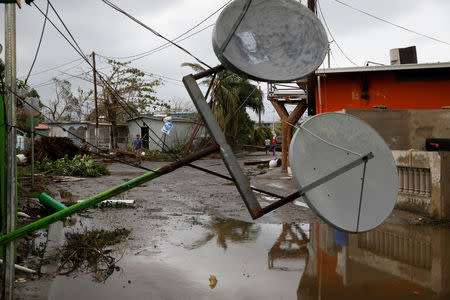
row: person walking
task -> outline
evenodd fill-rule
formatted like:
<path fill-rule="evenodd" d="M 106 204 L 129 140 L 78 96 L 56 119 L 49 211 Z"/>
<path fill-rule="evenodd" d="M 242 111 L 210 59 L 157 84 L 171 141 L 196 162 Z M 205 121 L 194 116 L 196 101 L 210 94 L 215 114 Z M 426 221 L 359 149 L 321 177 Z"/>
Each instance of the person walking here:
<path fill-rule="evenodd" d="M 266 138 L 264 142 L 265 146 L 266 155 L 268 155 L 271 147 L 271 140 L 268 138 Z"/>
<path fill-rule="evenodd" d="M 134 154 L 135 154 L 137 164 L 141 165 L 142 161 L 143 143 L 141 139 L 139 133 L 138 135 L 137 133 L 136 138 L 133 143 Z"/>
<path fill-rule="evenodd" d="M 275 155 L 277 143 L 276 137 L 274 135 L 271 141 L 271 143 L 273 154 L 274 157 Z"/>

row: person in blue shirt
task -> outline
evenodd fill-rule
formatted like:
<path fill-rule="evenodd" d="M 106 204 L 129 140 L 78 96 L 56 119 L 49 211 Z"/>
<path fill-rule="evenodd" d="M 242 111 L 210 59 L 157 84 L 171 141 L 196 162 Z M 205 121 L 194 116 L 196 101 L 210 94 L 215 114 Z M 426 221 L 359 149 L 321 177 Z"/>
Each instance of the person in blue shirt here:
<path fill-rule="evenodd" d="M 141 139 L 139 133 L 138 135 L 137 133 L 136 138 L 133 143 L 133 147 L 136 159 L 137 164 L 141 165 L 142 161 L 143 143 Z"/>

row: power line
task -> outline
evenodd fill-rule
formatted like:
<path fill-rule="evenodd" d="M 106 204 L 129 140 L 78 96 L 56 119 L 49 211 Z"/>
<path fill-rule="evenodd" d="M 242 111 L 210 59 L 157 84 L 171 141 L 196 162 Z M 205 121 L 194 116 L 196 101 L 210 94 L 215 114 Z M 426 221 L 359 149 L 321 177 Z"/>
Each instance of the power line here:
<path fill-rule="evenodd" d="M 346 3 L 339 0 L 334 0 L 338 3 L 354 10 L 364 14 L 373 18 L 391 25 L 409 32 L 435 41 L 438 42 L 448 45 L 450 45 L 450 43 L 433 37 L 416 31 L 405 27 L 394 23 L 390 21 L 374 15 L 372 14 L 352 6 Z"/>
<path fill-rule="evenodd" d="M 142 128 L 136 120 L 136 117 L 133 116 L 126 107 L 130 107 L 129 105 L 117 92 L 109 83 L 109 82 L 105 80 L 101 74 L 96 70 L 96 72 L 99 76 L 99 78 L 108 90 L 114 95 L 117 100 L 117 104 L 125 111 L 138 126 L 138 127 Z M 72 47 L 77 53 L 79 53 L 86 62 L 92 69 L 92 65 L 85 55 L 83 55 L 83 52 L 74 39 L 73 35 L 72 35 L 62 19 L 58 16 L 60 21 L 63 25 L 66 30 L 74 41 L 78 48 L 73 45 L 69 40 L 53 22 L 47 17 L 48 20 L 63 37 Z M 148 127 L 149 129 L 156 137 L 162 144 L 162 146 L 151 137 L 149 137 L 154 143 L 164 151 L 165 147 L 170 148 L 166 144 L 154 131 L 151 127 L 147 126 L 145 122 L 144 122 L 139 115 L 137 119 L 142 121 L 144 127 Z M 33 2 L 33 4 L 37 7 L 39 11 L 43 14 L 42 10 Z M 55 12 L 57 14 L 53 6 L 50 4 Z M 130 108 L 134 111 L 136 109 Z M 175 157 L 178 158 L 178 156 Z"/>
<path fill-rule="evenodd" d="M 348 61 L 352 63 L 353 65 L 358 66 L 356 63 L 347 56 L 337 41 L 331 32 L 331 31 L 322 12 L 321 8 L 320 3 L 318 0 L 317 2 L 320 14 L 321 15 L 326 27 L 328 32 L 336 45 L 340 51 Z"/>
<path fill-rule="evenodd" d="M 137 57 L 142 56 L 138 59 L 148 56 L 145 54 L 153 54 L 154 51 L 163 48 L 160 50 L 166 49 L 167 47 L 172 45 L 168 42 L 159 46 L 144 52 L 128 56 L 117 57 L 100 55 L 98 53 L 97 55 L 107 59 L 125 59 Z M 191 28 L 182 33 L 173 39 L 174 42 L 185 35 L 193 30 L 198 27 L 220 11 L 233 0 L 230 0 L 198 23 Z M 83 58 L 80 58 L 73 60 L 54 67 L 30 74 L 32 76 L 40 74 L 51 71 L 70 64 L 77 61 L 83 60 Z M 179 40 L 178 42 L 182 41 L 199 33 L 213 26 L 215 24 L 210 24 L 204 28 L 199 30 L 188 36 L 183 39 Z M 64 70 L 67 71 L 69 70 Z"/>
<path fill-rule="evenodd" d="M 114 9 L 123 14 L 140 25 L 148 30 L 157 36 L 165 40 L 178 48 L 186 53 L 192 57 L 200 63 L 206 66 L 211 69 L 211 66 L 204 62 L 200 59 L 195 56 L 186 49 L 173 42 L 153 29 L 148 26 L 117 6 L 107 0 L 102 0 L 103 2 Z"/>
<path fill-rule="evenodd" d="M 83 54 L 82 49 L 77 49 L 59 29 L 46 15 L 47 19 L 64 38 L 75 50 L 76 52 L 80 54 L 85 61 L 92 67 L 90 62 Z M 96 72 L 99 76 L 100 80 L 107 86 L 111 93 L 114 93 L 118 100 L 120 100 L 126 103 L 122 98 L 101 75 L 100 73 Z M 169 147 L 165 143 L 154 131 L 150 126 L 146 126 L 159 140 L 163 145 Z M 194 165 L 190 165 L 190 166 L 208 173 L 217 175 L 217 173 Z M 125 108 L 120 101 L 116 101 L 131 117 L 132 115 Z M 67 27 L 65 25 L 62 19 L 60 18 L 61 23 L 63 23 L 65 28 L 69 33 L 73 40 L 74 39 Z M 155 144 L 162 148 L 164 152 L 164 147 L 161 147 L 154 139 L 149 136 Z M 33 4 L 37 7 L 39 11 L 43 14 L 42 10 L 33 2 Z M 135 118 L 134 121 L 140 127 Z M 145 126 L 147 124 L 141 120 Z M 175 154 L 174 154 L 177 159 L 179 157 Z M 210 87 L 213 85 L 211 81 Z M 73 42 L 78 45 L 76 41 Z M 157 171 L 150 170 L 150 171 L 157 172 Z M 175 44 L 179 48 L 181 47 Z M 140 115 L 138 118 L 141 119 Z M 139 168 L 144 168 L 143 166 Z M 206 96 L 208 96 L 208 92 Z M 54 10 L 53 6 L 52 7 Z M 209 93 L 209 88 L 208 91 Z"/>
<path fill-rule="evenodd" d="M 83 60 L 83 58 L 80 58 L 73 60 L 62 64 L 57 66 L 46 69 L 43 70 L 38 72 L 32 73 L 31 73 L 30 77 L 36 75 L 44 73 L 55 70 L 59 68 L 73 63 L 78 61 Z M 21 77 L 26 77 L 24 76 L 18 76 Z M 75 66 L 75 67 L 79 65 L 79 64 Z"/>
<path fill-rule="evenodd" d="M 47 0 L 51 7 L 54 12 L 63 26 L 66 30 L 69 35 L 70 36 L 77 47 L 80 53 L 82 54 L 83 52 L 81 48 L 69 30 L 58 13 L 54 7 L 51 3 L 50 0 Z M 87 60 L 86 57 L 85 59 Z"/>
<path fill-rule="evenodd" d="M 48 20 L 52 25 L 72 47 L 88 64 L 92 69 L 92 65 L 90 62 L 80 49 L 79 49 L 73 45 L 71 41 L 67 38 L 55 24 L 47 17 Z M 112 94 L 117 97 L 117 98 L 122 100 L 121 96 L 117 94 L 115 90 L 111 86 L 103 77 L 100 73 L 96 71 L 96 72 L 99 76 L 100 80 L 105 84 Z M 133 117 L 125 107 L 118 101 L 118 102 L 127 114 L 129 114 L 133 119 Z M 36 3 L 32 2 L 35 7 L 44 15 L 43 11 L 38 7 Z M 63 24 L 64 23 L 61 18 L 60 20 Z M 67 31 L 69 29 L 64 25 Z M 73 38 L 72 34 L 69 35 Z M 137 126 L 141 127 L 140 125 Z"/>
<path fill-rule="evenodd" d="M 106 154 L 106 157 L 112 160 L 114 160 L 121 163 L 141 169 L 158 173 L 158 171 L 154 170 L 124 161 L 117 159 L 113 157 L 109 156 L 107 151 L 100 148 L 90 143 L 83 138 L 68 130 L 62 126 L 61 126 L 55 123 L 57 122 L 51 119 L 51 118 L 40 112 L 41 111 L 29 103 L 23 98 L 20 96 L 9 87 L 7 87 L 9 91 L 15 95 L 20 101 L 30 107 L 37 112 L 38 112 L 46 119 L 64 131 L 78 139 L 84 143 L 85 143 L 103 153 Z M 87 150 L 87 152 L 98 155 L 97 153 Z M 23 129 L 19 127 L 19 129 L 23 130 Z"/>
<path fill-rule="evenodd" d="M 52 79 L 43 81 L 33 85 L 30 85 L 31 87 L 36 88 L 50 84 L 54 83 L 53 82 L 53 77 Z M 83 61 L 80 62 L 80 63 L 74 66 L 64 70 L 63 71 L 59 70 L 57 71 L 59 72 L 64 74 L 64 73 L 69 71 L 79 66 L 85 62 Z M 77 75 L 78 77 L 89 72 L 87 72 L 83 71 L 83 72 Z M 61 74 L 59 74 L 54 77 L 54 78 L 58 78 L 60 76 L 64 76 Z M 64 78 L 61 80 L 65 80 L 71 77 L 73 76 L 70 76 L 70 77 Z"/>
<path fill-rule="evenodd" d="M 33 61 L 30 68 L 26 78 L 24 82 L 26 86 L 27 83 L 33 68 L 37 58 L 39 52 L 43 37 L 46 25 L 48 12 L 49 8 L 49 2 L 47 2 L 46 10 L 44 20 L 43 26 L 41 32 L 40 38 L 38 44 L 34 57 Z"/>
<path fill-rule="evenodd" d="M 229 4 L 232 0 L 230 0 L 205 18 L 201 21 L 186 31 L 171 40 L 173 42 L 177 42 L 177 40 L 187 34 L 193 30 L 198 27 L 209 19 L 220 11 Z M 128 56 L 118 57 L 103 56 L 106 58 L 115 59 L 127 59 L 136 57 L 150 53 L 160 48 L 172 44 L 169 42 L 167 42 L 157 47 L 144 52 Z M 208 28 L 212 26 L 213 25 L 209 25 Z"/>
<path fill-rule="evenodd" d="M 154 51 L 141 56 L 133 59 L 129 61 L 135 61 L 142 58 L 146 57 L 152 54 L 154 54 L 170 47 L 174 45 L 171 44 L 169 44 L 161 48 L 155 48 L 155 50 Z M 215 25 L 216 24 L 211 24 L 199 30 L 177 41 L 178 43 L 187 39 L 202 32 L 207 29 Z"/>

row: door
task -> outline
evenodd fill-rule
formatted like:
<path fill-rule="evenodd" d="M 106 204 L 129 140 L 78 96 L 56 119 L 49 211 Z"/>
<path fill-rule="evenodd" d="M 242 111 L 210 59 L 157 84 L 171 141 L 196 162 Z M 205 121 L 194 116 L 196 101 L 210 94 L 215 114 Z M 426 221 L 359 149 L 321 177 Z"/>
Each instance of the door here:
<path fill-rule="evenodd" d="M 149 149 L 149 127 L 141 127 L 141 138 L 143 142 L 143 146 L 145 149 Z"/>

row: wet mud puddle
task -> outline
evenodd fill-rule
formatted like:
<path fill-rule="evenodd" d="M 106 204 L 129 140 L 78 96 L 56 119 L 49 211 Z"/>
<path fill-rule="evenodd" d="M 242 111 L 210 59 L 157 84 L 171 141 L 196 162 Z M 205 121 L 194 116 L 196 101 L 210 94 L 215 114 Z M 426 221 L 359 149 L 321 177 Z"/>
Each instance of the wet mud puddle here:
<path fill-rule="evenodd" d="M 231 219 L 209 218 L 203 217 L 199 223 L 185 230 L 179 230 L 170 234 L 162 243 L 126 252 L 118 264 L 120 270 L 115 272 L 103 283 L 94 282 L 89 274 L 81 274 L 55 277 L 50 290 L 49 299 L 363 299 L 448 299 L 449 289 L 447 280 L 450 276 L 450 232 L 449 228 L 416 227 L 385 224 L 370 232 L 357 235 L 349 235 L 335 230 L 325 224 L 269 224 L 249 223 Z M 438 260 L 441 264 L 431 263 Z"/>

